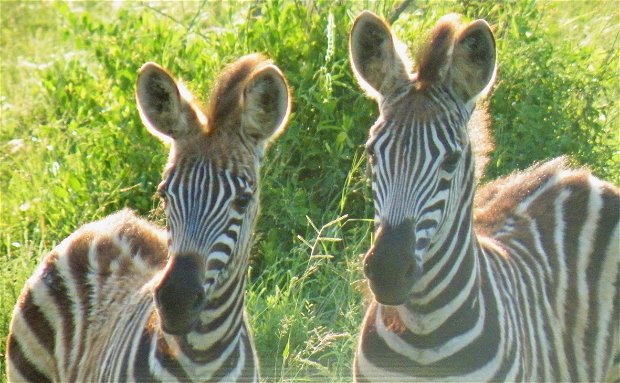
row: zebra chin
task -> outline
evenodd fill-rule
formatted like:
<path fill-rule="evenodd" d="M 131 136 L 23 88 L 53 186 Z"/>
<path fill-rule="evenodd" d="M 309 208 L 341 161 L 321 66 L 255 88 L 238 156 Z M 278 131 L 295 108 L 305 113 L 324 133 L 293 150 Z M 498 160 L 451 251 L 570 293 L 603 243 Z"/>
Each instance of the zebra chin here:
<path fill-rule="evenodd" d="M 405 279 L 401 279 L 398 281 L 395 279 L 391 281 L 379 280 L 371 278 L 368 278 L 368 284 L 377 302 L 384 305 L 397 306 L 404 304 L 409 300 L 413 286 L 416 281 L 414 275 L 418 274 L 415 270 L 408 275 L 411 278 Z"/>
<path fill-rule="evenodd" d="M 412 220 L 406 220 L 395 226 L 381 225 L 377 230 L 374 243 L 367 253 L 364 258 L 364 273 L 369 282 L 369 286 L 374 295 L 377 302 L 387 305 L 400 305 L 406 302 L 410 295 L 414 284 L 420 278 L 422 271 L 422 263 L 413 246 L 416 242 Z"/>
<path fill-rule="evenodd" d="M 198 312 L 193 317 L 182 314 L 186 313 L 167 313 L 158 308 L 158 311 L 162 330 L 166 333 L 172 335 L 180 336 L 185 335 L 191 332 L 195 327 L 198 322 L 199 316 Z"/>

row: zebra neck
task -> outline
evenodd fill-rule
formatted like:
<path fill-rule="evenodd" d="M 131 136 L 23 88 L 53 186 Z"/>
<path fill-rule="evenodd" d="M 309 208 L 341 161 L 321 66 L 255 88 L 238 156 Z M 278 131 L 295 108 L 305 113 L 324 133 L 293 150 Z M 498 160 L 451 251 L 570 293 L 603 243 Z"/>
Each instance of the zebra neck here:
<path fill-rule="evenodd" d="M 459 318 L 458 323 L 443 329 L 445 335 L 463 331 L 463 327 L 471 327 L 476 325 L 483 302 L 480 293 L 480 274 L 478 260 L 479 245 L 473 230 L 473 217 L 465 212 L 462 220 L 457 226 L 456 235 L 449 236 L 447 240 L 430 256 L 424 266 L 424 272 L 419 282 L 415 285 L 411 297 L 407 303 L 397 308 L 399 315 L 403 320 L 403 324 L 412 332 L 421 334 L 428 333 L 447 325 L 454 317 Z"/>
<path fill-rule="evenodd" d="M 244 306 L 245 276 L 243 272 L 231 277 L 230 281 L 215 292 L 213 300 L 209 302 L 201 314 L 199 321 L 192 332 L 182 336 L 174 336 L 161 332 L 158 341 L 158 350 L 170 351 L 178 355 L 184 354 L 185 358 L 179 358 L 180 362 L 184 360 L 189 364 L 209 366 L 211 362 L 221 361 L 223 355 L 236 355 L 241 347 L 248 342 L 248 333 L 245 321 Z M 251 354 L 252 350 L 245 350 L 246 354 Z M 208 370 L 213 371 L 213 365 Z"/>

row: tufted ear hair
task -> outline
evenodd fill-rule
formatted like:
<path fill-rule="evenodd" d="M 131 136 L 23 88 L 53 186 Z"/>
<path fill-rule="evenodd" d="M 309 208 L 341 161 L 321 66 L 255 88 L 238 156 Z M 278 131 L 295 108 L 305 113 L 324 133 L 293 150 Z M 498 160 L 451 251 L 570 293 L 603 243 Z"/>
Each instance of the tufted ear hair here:
<path fill-rule="evenodd" d="M 472 100 L 482 93 L 486 91 L 492 86 L 496 71 L 496 46 L 494 36 L 487 22 L 483 20 L 476 20 L 462 30 L 455 40 L 452 63 L 450 70 L 450 77 L 453 89 L 466 101 Z"/>
<path fill-rule="evenodd" d="M 165 70 L 157 64 L 149 62 L 143 65 L 140 69 L 136 87 L 136 97 L 138 108 L 142 121 L 150 132 L 166 141 L 174 140 L 189 139 L 199 132 L 206 123 L 206 118 L 200 110 L 193 105 L 193 96 Z"/>
<path fill-rule="evenodd" d="M 244 134 L 259 141 L 264 141 L 275 138 L 285 130 L 286 124 L 290 111 L 290 98 L 289 89 L 285 78 L 277 66 L 269 63 L 258 67 L 248 78 L 244 87 L 241 102 L 241 128 Z"/>
<path fill-rule="evenodd" d="M 427 86 L 444 81 L 450 68 L 454 45 L 454 36 L 460 24 L 460 16 L 456 14 L 448 14 L 440 19 L 435 26 L 430 32 L 422 49 L 418 52 L 416 61 L 417 65 L 417 79 L 422 86 Z"/>
<path fill-rule="evenodd" d="M 371 12 L 365 10 L 356 19 L 350 34 L 349 47 L 350 58 L 354 73 L 361 87 L 372 97 L 376 99 L 387 96 L 405 81 L 409 79 L 407 67 L 410 66 L 402 45 L 395 39 L 387 23 Z"/>

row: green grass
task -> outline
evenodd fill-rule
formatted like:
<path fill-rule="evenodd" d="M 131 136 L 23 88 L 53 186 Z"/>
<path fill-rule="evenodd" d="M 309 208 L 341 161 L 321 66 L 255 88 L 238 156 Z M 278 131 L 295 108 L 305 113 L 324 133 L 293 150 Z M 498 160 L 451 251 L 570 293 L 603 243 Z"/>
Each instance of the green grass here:
<path fill-rule="evenodd" d="M 239 2 L 121 3 L 65 3 L 0 2 L 0 333 L 0 372 L 4 379 L 4 346 L 12 309 L 23 284 L 43 254 L 79 226 L 126 206 L 154 219 L 162 220 L 154 194 L 168 150 L 146 132 L 140 123 L 133 96 L 137 70 L 145 61 L 156 61 L 183 79 L 198 96 L 206 95 L 221 67 L 246 53 L 261 52 L 273 58 L 287 76 L 294 98 L 292 119 L 286 134 L 271 148 L 264 165 L 262 184 L 262 214 L 256 231 L 247 304 L 263 371 L 267 381 L 348 381 L 357 332 L 363 316 L 365 286 L 360 261 L 370 241 L 372 202 L 366 179 L 362 145 L 378 110 L 375 104 L 363 96 L 353 78 L 347 56 L 348 31 L 357 12 L 367 8 L 388 16 L 396 6 L 393 1 L 343 3 L 321 0 L 308 3 L 287 1 Z M 499 5 L 481 0 L 461 3 L 417 2 L 400 15 L 393 28 L 412 47 L 443 13 L 458 12 L 472 18 L 484 18 L 494 25 L 498 43 L 499 74 L 490 104 L 496 145 L 487 173 L 489 179 L 561 154 L 570 154 L 576 163 L 590 166 L 598 176 L 620 183 L 618 36 L 620 32 L 620 16 L 615 2 L 532 2 L 522 0 Z"/>

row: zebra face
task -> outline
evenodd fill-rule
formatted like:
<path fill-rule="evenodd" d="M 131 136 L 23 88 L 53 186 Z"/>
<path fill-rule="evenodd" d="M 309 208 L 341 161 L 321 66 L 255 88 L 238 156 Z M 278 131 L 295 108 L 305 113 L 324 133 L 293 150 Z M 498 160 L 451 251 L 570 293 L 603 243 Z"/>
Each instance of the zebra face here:
<path fill-rule="evenodd" d="M 455 217 L 451 213 L 456 211 L 465 190 L 463 180 L 474 169 L 466 136 L 461 134 L 460 124 L 465 123 L 468 110 L 458 110 L 450 116 L 438 111 L 439 118 L 431 120 L 417 118 L 420 111 L 411 106 L 422 104 L 427 108 L 433 108 L 428 93 L 441 93 L 436 90 L 423 92 L 410 91 L 402 95 L 397 108 L 390 110 L 372 127 L 366 150 L 372 173 L 372 186 L 375 209 L 375 242 L 365 256 L 364 269 L 377 298 L 387 304 L 396 304 L 404 300 L 415 283 L 422 275 L 427 254 L 446 240 Z M 459 129 L 444 125 L 446 121 L 456 122 Z"/>
<path fill-rule="evenodd" d="M 462 200 L 473 196 L 472 186 L 466 180 L 471 179 L 474 167 L 466 126 L 475 106 L 475 99 L 490 83 L 495 72 L 495 47 L 492 35 L 486 22 L 479 20 L 463 28 L 456 28 L 457 22 L 453 15 L 441 20 L 430 36 L 428 44 L 418 59 L 417 73 L 410 74 L 408 60 L 385 22 L 369 12 L 364 12 L 355 20 L 350 39 L 350 54 L 354 72 L 360 84 L 379 103 L 380 117 L 371 129 L 366 149 L 372 173 L 372 185 L 375 208 L 375 241 L 364 258 L 364 271 L 377 301 L 384 304 L 397 305 L 404 303 L 415 289 L 416 282 L 422 279 L 425 262 L 443 250 L 453 236 Z"/>
<path fill-rule="evenodd" d="M 283 131 L 290 109 L 288 87 L 280 70 L 258 55 L 250 55 L 242 58 L 228 68 L 220 77 L 211 96 L 211 106 L 206 114 L 194 103 L 192 95 L 159 66 L 150 62 L 141 68 L 136 94 L 141 118 L 150 131 L 171 144 L 170 156 L 158 193 L 164 201 L 169 237 L 169 259 L 154 290 L 154 299 L 163 330 L 168 334 L 182 335 L 201 330 L 196 326 L 202 320 L 235 305 L 243 296 L 250 241 L 258 210 L 258 178 L 261 162 L 268 142 Z"/>
<path fill-rule="evenodd" d="M 164 202 L 169 236 L 169 252 L 171 260 L 168 264 L 161 283 L 157 286 L 155 296 L 164 327 L 170 333 L 181 333 L 192 325 L 202 311 L 220 297 L 232 284 L 241 280 L 246 267 L 250 238 L 258 207 L 258 194 L 251 177 L 235 175 L 230 170 L 220 170 L 213 163 L 199 161 L 184 166 L 178 165 L 168 171 L 164 180 L 157 191 Z"/>

